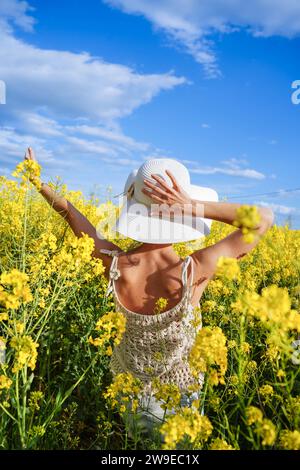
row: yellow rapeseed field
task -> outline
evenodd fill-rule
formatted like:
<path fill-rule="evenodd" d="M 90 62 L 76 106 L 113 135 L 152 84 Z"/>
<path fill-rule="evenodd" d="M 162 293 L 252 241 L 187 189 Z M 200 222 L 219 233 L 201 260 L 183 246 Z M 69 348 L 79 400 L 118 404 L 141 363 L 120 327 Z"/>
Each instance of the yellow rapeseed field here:
<path fill-rule="evenodd" d="M 66 222 L 48 204 L 28 180 L 28 171 L 38 177 L 37 169 L 20 165 L 15 175 L 21 175 L 21 183 L 0 176 L 0 449 L 208 449 L 218 450 L 261 449 L 300 449 L 300 355 L 293 343 L 300 335 L 300 231 L 274 225 L 263 237 L 254 250 L 240 260 L 219 258 L 217 273 L 204 292 L 200 308 L 203 324 L 192 347 L 189 361 L 194 374 L 205 373 L 205 381 L 200 400 L 195 400 L 190 408 L 180 407 L 180 396 L 176 386 L 155 381 L 157 399 L 164 400 L 164 410 L 175 408 L 177 413 L 167 417 L 161 426 L 157 426 L 157 438 L 147 439 L 127 433 L 126 418 L 128 411 L 135 413 L 138 405 L 141 382 L 129 374 L 121 374 L 113 380 L 108 365 L 114 346 L 119 343 L 126 328 L 125 317 L 115 310 L 112 297 L 105 301 L 104 294 L 107 285 L 101 260 L 92 259 L 93 241 L 87 235 L 77 239 Z M 92 196 L 88 200 L 80 192 L 70 191 L 58 178 L 49 184 L 74 204 L 96 227 L 100 222 L 105 235 L 124 250 L 129 250 L 137 244 L 125 238 L 113 239 L 110 229 L 110 215 L 117 209 L 110 200 L 103 202 Z M 199 247 L 213 244 L 236 228 L 213 221 L 211 233 L 203 240 L 173 246 L 182 258 Z M 245 227 L 245 237 L 253 237 L 246 220 L 256 215 L 241 211 L 237 225 Z M 166 307 L 166 300 L 157 298 L 157 313 Z M 195 309 L 195 328 L 199 319 L 199 309 Z"/>

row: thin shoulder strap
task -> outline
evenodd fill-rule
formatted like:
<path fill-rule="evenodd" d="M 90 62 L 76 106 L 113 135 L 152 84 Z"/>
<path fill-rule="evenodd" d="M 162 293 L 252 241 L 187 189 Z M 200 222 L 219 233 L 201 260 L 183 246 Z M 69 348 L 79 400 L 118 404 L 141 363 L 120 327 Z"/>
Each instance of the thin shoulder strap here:
<path fill-rule="evenodd" d="M 111 256 L 116 256 L 121 252 L 117 250 L 116 250 L 100 249 L 99 251 L 105 254 L 107 254 Z"/>
<path fill-rule="evenodd" d="M 117 268 L 118 256 L 121 252 L 122 251 L 114 250 L 100 249 L 100 253 L 101 252 L 110 256 L 113 258 L 111 264 L 109 272 L 109 280 L 107 288 L 105 295 L 106 297 L 113 291 L 114 287 L 114 280 L 118 279 L 120 276 L 120 270 Z"/>
<path fill-rule="evenodd" d="M 191 287 L 193 283 L 194 273 L 193 258 L 192 260 L 191 256 L 187 256 L 184 261 L 182 271 L 182 282 L 184 287 L 184 291 L 190 290 Z M 188 266 L 191 265 L 191 269 L 190 280 L 188 283 Z"/>

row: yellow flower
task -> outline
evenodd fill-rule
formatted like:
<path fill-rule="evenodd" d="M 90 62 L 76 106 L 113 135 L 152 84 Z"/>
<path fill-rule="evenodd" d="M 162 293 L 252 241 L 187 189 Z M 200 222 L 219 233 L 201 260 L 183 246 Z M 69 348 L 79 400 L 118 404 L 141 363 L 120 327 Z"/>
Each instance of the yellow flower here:
<path fill-rule="evenodd" d="M 276 429 L 274 425 L 271 421 L 267 419 L 263 419 L 261 423 L 258 424 L 255 430 L 255 431 L 259 437 L 261 437 L 262 441 L 262 445 L 272 446 L 276 439 Z"/>
<path fill-rule="evenodd" d="M 257 423 L 261 423 L 263 419 L 263 415 L 262 411 L 258 408 L 254 406 L 250 406 L 246 408 L 246 420 L 248 425 L 256 424 Z"/>
<path fill-rule="evenodd" d="M 193 316 L 190 322 L 191 326 L 197 331 L 202 327 L 202 317 L 201 308 L 202 307 L 198 306 L 193 309 Z"/>
<path fill-rule="evenodd" d="M 12 176 L 18 177 L 22 177 L 21 178 L 22 181 L 21 186 L 25 184 L 28 180 L 35 186 L 39 189 L 41 188 L 40 173 L 41 175 L 41 167 L 38 162 L 37 162 L 33 160 L 24 160 L 18 164 L 12 174 Z"/>
<path fill-rule="evenodd" d="M 122 373 L 118 374 L 114 377 L 113 381 L 109 387 L 108 385 L 106 392 L 103 393 L 103 397 L 107 400 L 111 407 L 117 409 L 121 414 L 126 412 L 128 408 L 128 404 L 130 400 L 131 406 L 131 410 L 136 412 L 137 406 L 137 402 L 141 393 L 143 389 L 143 385 L 142 381 L 138 378 L 134 377 L 131 373 Z"/>
<path fill-rule="evenodd" d="M 258 206 L 242 205 L 236 210 L 236 218 L 233 223 L 234 226 L 241 228 L 244 238 L 245 243 L 252 243 L 255 239 L 255 230 L 258 226 L 260 222 L 261 218 L 260 214 L 257 207 Z"/>
<path fill-rule="evenodd" d="M 6 376 L 4 375 L 0 375 L 0 390 L 3 389 L 9 389 L 12 383 L 12 380 Z"/>
<path fill-rule="evenodd" d="M 26 325 L 22 322 L 18 321 L 15 324 L 16 332 L 20 334 L 24 332 L 25 326 Z"/>
<path fill-rule="evenodd" d="M 158 314 L 165 310 L 168 304 L 168 299 L 161 297 L 156 300 L 154 311 L 154 314 Z"/>
<path fill-rule="evenodd" d="M 108 345 L 105 352 L 106 355 L 110 356 L 114 353 L 113 352 L 111 345 Z"/>
<path fill-rule="evenodd" d="M 171 246 L 177 254 L 183 259 L 190 255 L 197 250 L 200 250 L 203 246 L 203 240 L 204 239 L 200 238 L 195 240 L 187 242 L 183 242 L 175 243 Z"/>
<path fill-rule="evenodd" d="M 14 365 L 12 370 L 14 373 L 20 371 L 26 364 L 33 370 L 35 369 L 37 357 L 37 349 L 39 345 L 38 343 L 33 341 L 33 339 L 29 336 L 25 336 L 21 337 L 13 337 L 10 342 L 10 346 L 15 350 L 15 358 Z"/>
<path fill-rule="evenodd" d="M 209 405 L 211 406 L 214 411 L 217 411 L 218 410 L 221 403 L 220 397 L 216 396 L 213 396 L 209 401 Z"/>
<path fill-rule="evenodd" d="M 233 258 L 221 256 L 218 259 L 217 263 L 216 276 L 222 278 L 224 278 L 230 280 L 239 280 L 240 278 L 240 267 L 236 258 Z"/>
<path fill-rule="evenodd" d="M 251 347 L 249 343 L 248 342 L 245 342 L 241 343 L 241 348 L 242 352 L 243 352 L 247 354 L 250 352 Z"/>
<path fill-rule="evenodd" d="M 207 313 L 212 312 L 213 312 L 216 307 L 217 307 L 217 302 L 213 300 L 206 300 L 202 305 L 202 311 Z"/>
<path fill-rule="evenodd" d="M 155 398 L 164 402 L 160 405 L 162 409 L 167 410 L 171 410 L 171 409 L 179 406 L 181 398 L 181 393 L 179 388 L 176 384 L 168 383 L 163 383 L 156 377 L 152 382 L 154 393 Z"/>
<path fill-rule="evenodd" d="M 18 309 L 22 302 L 25 303 L 29 302 L 33 299 L 30 289 L 28 285 L 29 276 L 26 274 L 16 269 L 13 269 L 9 272 L 3 272 L 0 276 L 0 304 L 4 305 L 5 308 L 10 309 Z M 2 287 L 2 286 L 6 286 L 6 290 Z"/>
<path fill-rule="evenodd" d="M 29 408 L 33 411 L 37 411 L 40 410 L 40 403 L 44 396 L 43 392 L 39 391 L 32 391 L 30 394 L 29 400 L 28 403 Z"/>
<path fill-rule="evenodd" d="M 34 425 L 29 431 L 29 435 L 32 437 L 42 437 L 44 435 L 46 431 L 44 427 L 40 425 Z"/>
<path fill-rule="evenodd" d="M 268 384 L 265 384 L 259 388 L 259 392 L 261 396 L 267 399 L 268 398 L 274 394 L 274 390 L 272 386 Z"/>
<path fill-rule="evenodd" d="M 196 377 L 199 375 L 199 372 L 207 372 L 212 367 L 217 367 L 217 370 L 215 369 L 210 370 L 211 380 L 216 385 L 219 383 L 224 383 L 224 375 L 227 369 L 227 357 L 226 338 L 220 327 L 209 328 L 211 327 L 203 327 L 197 334 L 193 345 L 188 356 L 188 360 L 191 367 L 192 374 Z"/>
<path fill-rule="evenodd" d="M 280 352 L 278 346 L 273 344 L 270 344 L 267 348 L 265 353 L 266 359 L 267 357 L 270 361 L 271 362 L 275 362 L 278 357 L 280 354 Z"/>
<path fill-rule="evenodd" d="M 282 448 L 289 450 L 300 450 L 300 431 L 296 430 L 292 431 L 288 430 L 283 430 L 280 434 L 280 444 Z"/>
<path fill-rule="evenodd" d="M 288 334 L 289 330 L 295 330 L 300 332 L 300 314 L 291 308 L 291 301 L 288 292 L 286 288 L 281 288 L 275 285 L 271 285 L 262 289 L 262 294 L 260 295 L 254 292 L 244 291 L 235 302 L 230 304 L 234 312 L 243 313 L 249 316 L 253 316 L 257 318 L 267 327 L 269 331 L 267 343 L 276 347 L 266 352 L 270 359 L 275 359 L 280 350 L 288 351 L 290 342 Z"/>
<path fill-rule="evenodd" d="M 94 339 L 90 336 L 88 341 L 92 344 L 97 347 L 101 347 L 106 345 L 110 340 L 113 340 L 114 344 L 117 345 L 120 343 L 124 333 L 126 329 L 126 317 L 120 312 L 108 312 L 100 317 L 95 326 L 95 330 L 101 332 L 101 336 Z M 111 356 L 112 349 L 107 346 L 106 353 Z"/>
<path fill-rule="evenodd" d="M 239 383 L 239 379 L 237 375 L 235 374 L 229 377 L 230 382 L 233 386 L 237 386 Z"/>
<path fill-rule="evenodd" d="M 254 360 L 248 362 L 244 371 L 243 377 L 244 379 L 244 381 L 248 381 L 248 379 L 256 373 L 258 368 L 256 361 L 252 361 Z"/>
<path fill-rule="evenodd" d="M 224 440 L 220 438 L 215 438 L 211 443 L 209 448 L 211 449 L 209 450 L 236 450 Z"/>
<path fill-rule="evenodd" d="M 190 442 L 197 446 L 202 446 L 204 442 L 208 439 L 211 434 L 213 429 L 212 425 L 207 417 L 200 415 L 199 411 L 194 408 L 184 407 L 176 414 L 167 416 L 166 420 L 160 428 L 160 432 L 164 438 L 164 442 L 161 449 L 167 450 L 172 449 L 176 449 L 176 445 L 186 436 L 189 438 Z"/>

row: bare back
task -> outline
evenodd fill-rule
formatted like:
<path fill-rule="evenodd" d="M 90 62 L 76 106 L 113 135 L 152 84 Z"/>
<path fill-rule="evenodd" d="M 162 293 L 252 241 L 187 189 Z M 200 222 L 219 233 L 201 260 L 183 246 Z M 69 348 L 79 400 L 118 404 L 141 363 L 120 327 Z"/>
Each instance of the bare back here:
<path fill-rule="evenodd" d="M 118 268 L 121 273 L 120 279 L 115 280 L 115 287 L 120 303 L 128 309 L 134 312 L 144 315 L 153 312 L 157 299 L 160 297 L 166 298 L 168 302 L 166 310 L 173 308 L 182 299 L 183 288 L 181 275 L 182 271 L 183 260 L 177 255 L 173 249 L 163 251 L 158 249 L 157 250 L 143 251 L 121 252 L 118 257 Z M 199 275 L 193 257 L 191 257 L 194 264 L 194 280 L 192 290 L 191 304 L 195 307 L 197 306 L 209 280 Z M 110 269 L 111 258 L 107 260 L 105 273 L 107 277 Z"/>

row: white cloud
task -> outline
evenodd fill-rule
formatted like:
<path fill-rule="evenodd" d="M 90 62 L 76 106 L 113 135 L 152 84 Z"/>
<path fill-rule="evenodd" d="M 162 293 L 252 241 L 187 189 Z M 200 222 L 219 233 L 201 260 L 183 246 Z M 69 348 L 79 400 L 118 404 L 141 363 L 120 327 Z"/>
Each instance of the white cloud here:
<path fill-rule="evenodd" d="M 146 151 L 150 147 L 149 143 L 139 142 L 128 136 L 124 135 L 121 129 L 113 129 L 103 128 L 95 126 L 81 125 L 77 125 L 75 126 L 66 126 L 66 130 L 74 132 L 88 136 L 98 137 L 116 144 L 125 150 L 124 147 L 127 149 Z"/>
<path fill-rule="evenodd" d="M 284 205 L 273 203 L 267 203 L 263 201 L 257 201 L 253 203 L 262 206 L 269 207 L 276 213 L 283 215 L 293 215 L 300 214 L 300 210 L 294 207 Z"/>
<path fill-rule="evenodd" d="M 138 107 L 149 102 L 163 90 L 168 90 L 186 82 L 185 78 L 174 76 L 172 72 L 161 74 L 139 74 L 132 69 L 124 65 L 109 63 L 88 53 L 75 53 L 64 51 L 48 50 L 35 47 L 17 39 L 2 29 L 0 33 L 0 77 L 6 82 L 7 90 L 7 110 L 21 109 L 30 112 L 39 108 L 45 109 L 52 115 L 63 118 L 86 117 L 106 123 L 121 118 L 130 114 Z"/>
<path fill-rule="evenodd" d="M 229 158 L 231 159 L 221 161 L 221 163 L 223 163 L 233 169 L 239 169 L 242 164 L 242 166 L 248 164 L 248 161 L 244 158 Z"/>
<path fill-rule="evenodd" d="M 203 167 L 199 167 L 190 169 L 190 172 L 196 174 L 222 174 L 232 176 L 248 178 L 253 179 L 261 180 L 265 178 L 264 174 L 253 169 L 247 168 L 240 168 L 237 163 L 232 163 L 231 165 L 227 165 L 227 167 L 207 166 Z M 227 161 L 222 162 L 226 163 Z"/>
<path fill-rule="evenodd" d="M 206 123 L 202 123 L 201 126 L 203 129 L 207 129 L 211 127 L 210 125 Z"/>
<path fill-rule="evenodd" d="M 184 47 L 185 51 L 193 56 L 195 60 L 203 65 L 208 76 L 217 76 L 219 72 L 211 38 L 212 33 L 229 33 L 238 29 L 243 28 L 255 36 L 264 36 L 281 35 L 289 38 L 300 34 L 300 2 L 296 0 L 254 0 L 246 2 L 245 0 L 110 0 L 104 0 L 107 4 L 120 8 L 126 13 L 143 15 L 157 28 L 161 29 L 169 36 Z"/>
<path fill-rule="evenodd" d="M 14 128 L 6 127 L 0 127 L 0 150 L 1 162 L 5 161 L 8 163 L 15 162 L 24 156 L 25 151 L 28 146 L 33 146 L 36 150 L 42 163 L 48 163 L 54 160 L 52 151 L 46 149 L 44 140 L 39 138 L 34 135 L 26 134 L 28 135 L 23 135 L 17 132 L 16 132 Z M 23 154 L 21 153 L 23 150 Z"/>
<path fill-rule="evenodd" d="M 28 13 L 33 10 L 26 1 L 12 0 L 1 0 L 0 5 L 0 23 L 2 23 L 2 27 L 8 28 L 9 21 L 27 31 L 32 31 L 35 22 L 34 18 Z"/>
<path fill-rule="evenodd" d="M 21 112 L 21 110 L 18 114 L 18 121 L 23 123 L 22 127 L 24 131 L 29 132 L 47 137 L 48 136 L 63 136 L 63 126 L 53 119 L 51 119 L 38 113 L 30 112 Z"/>
<path fill-rule="evenodd" d="M 164 73 L 143 74 L 126 65 L 111 63 L 99 57 L 94 57 L 87 52 L 75 53 L 67 51 L 43 49 L 15 37 L 12 25 L 21 27 L 26 30 L 32 30 L 34 19 L 30 16 L 31 8 L 27 3 L 14 0 L 0 0 L 0 77 L 7 84 L 7 104 L 1 108 L 2 120 L 0 127 L 0 161 L 11 166 L 23 157 L 26 147 L 30 145 L 34 148 L 40 161 L 48 169 L 72 168 L 76 169 L 81 168 L 87 156 L 95 165 L 104 163 L 116 169 L 137 164 L 143 158 L 143 154 L 152 150 L 153 146 L 145 142 L 138 142 L 132 137 L 124 135 L 119 121 L 134 112 L 139 107 L 148 103 L 163 91 L 171 90 L 188 81 L 183 77 L 176 76 L 171 70 Z"/>

